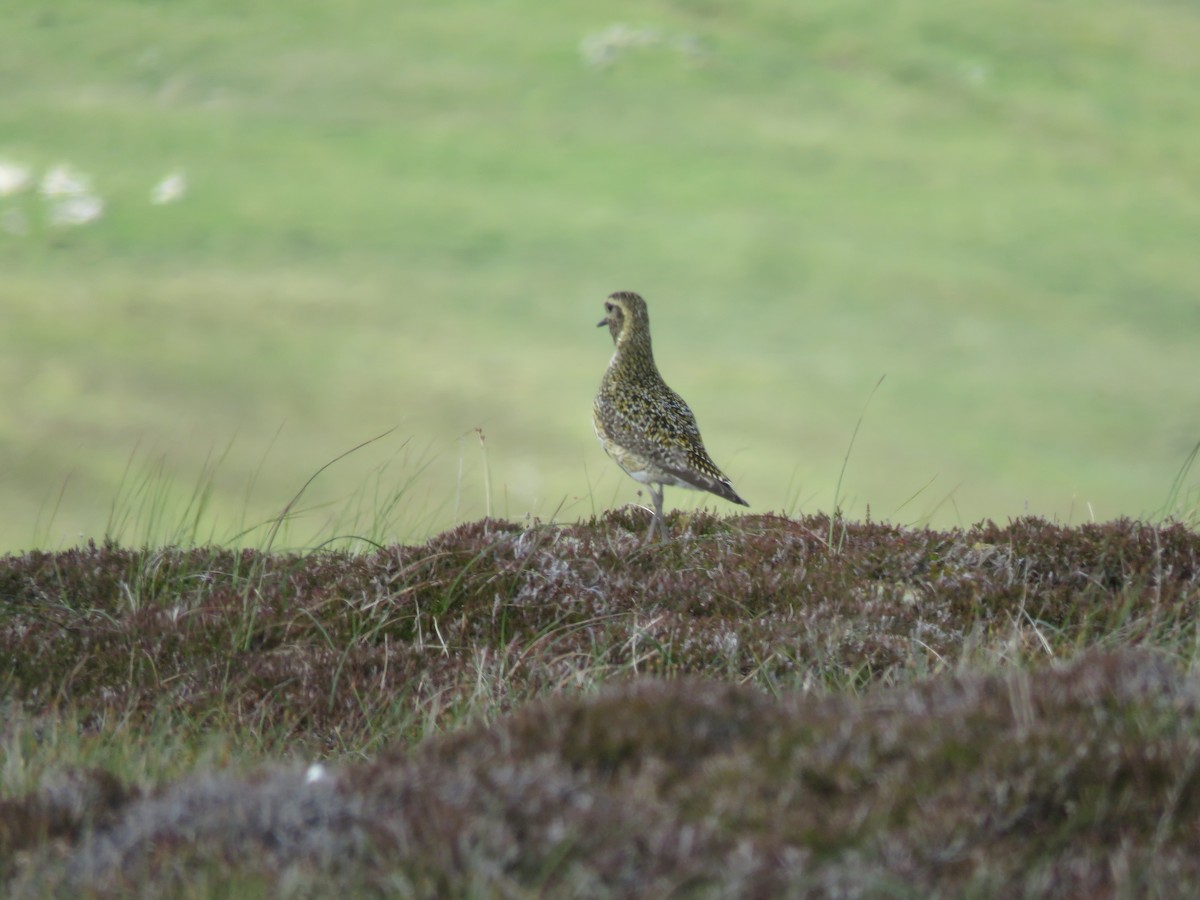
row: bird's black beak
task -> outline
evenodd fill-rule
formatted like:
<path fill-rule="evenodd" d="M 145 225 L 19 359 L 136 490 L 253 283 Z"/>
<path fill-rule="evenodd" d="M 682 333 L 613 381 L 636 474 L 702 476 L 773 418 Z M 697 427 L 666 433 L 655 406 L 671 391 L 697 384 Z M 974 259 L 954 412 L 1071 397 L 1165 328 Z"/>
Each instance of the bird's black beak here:
<path fill-rule="evenodd" d="M 597 324 L 597 327 L 603 327 L 609 324 L 608 319 L 606 318 L 602 320 Z"/>

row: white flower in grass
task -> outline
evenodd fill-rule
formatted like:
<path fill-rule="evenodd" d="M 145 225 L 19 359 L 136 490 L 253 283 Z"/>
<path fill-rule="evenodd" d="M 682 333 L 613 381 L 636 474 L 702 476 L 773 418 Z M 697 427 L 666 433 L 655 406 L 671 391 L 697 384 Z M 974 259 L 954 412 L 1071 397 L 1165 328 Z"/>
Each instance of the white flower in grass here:
<path fill-rule="evenodd" d="M 621 51 L 631 48 L 642 48 L 652 46 L 661 40 L 660 33 L 654 29 L 632 27 L 623 23 L 615 23 L 602 30 L 586 35 L 581 42 L 580 51 L 586 64 L 593 67 L 607 67 L 613 64 Z"/>
<path fill-rule="evenodd" d="M 319 763 L 312 763 L 308 768 L 306 772 L 305 779 L 305 784 L 311 784 L 331 779 L 326 767 Z"/>
<path fill-rule="evenodd" d="M 91 194 L 91 178 L 67 164 L 59 164 L 48 170 L 43 176 L 39 185 L 39 191 L 44 197 L 51 198 L 71 197 Z"/>
<path fill-rule="evenodd" d="M 164 205 L 177 201 L 185 195 L 188 186 L 185 173 L 181 170 L 177 170 L 168 174 L 153 187 L 150 197 L 152 205 Z"/>
<path fill-rule="evenodd" d="M 92 191 L 91 177 L 67 164 L 59 164 L 50 168 L 40 180 L 38 189 L 47 203 L 47 221 L 51 227 L 68 227 L 84 225 L 99 219 L 104 211 L 104 201 Z"/>
<path fill-rule="evenodd" d="M 100 197 L 85 193 L 54 200 L 49 209 L 49 225 L 58 227 L 80 226 L 91 222 L 99 218 L 103 214 L 104 202 Z"/>
<path fill-rule="evenodd" d="M 32 171 L 27 167 L 7 160 L 0 160 L 0 197 L 13 195 L 26 189 L 32 181 Z"/>
<path fill-rule="evenodd" d="M 614 23 L 599 31 L 588 34 L 581 40 L 579 49 L 586 65 L 595 68 L 608 68 L 615 64 L 619 56 L 629 50 L 669 47 L 689 57 L 703 58 L 703 50 L 697 37 L 690 34 L 679 34 L 673 35 L 653 27 L 636 27 L 621 23 Z"/>

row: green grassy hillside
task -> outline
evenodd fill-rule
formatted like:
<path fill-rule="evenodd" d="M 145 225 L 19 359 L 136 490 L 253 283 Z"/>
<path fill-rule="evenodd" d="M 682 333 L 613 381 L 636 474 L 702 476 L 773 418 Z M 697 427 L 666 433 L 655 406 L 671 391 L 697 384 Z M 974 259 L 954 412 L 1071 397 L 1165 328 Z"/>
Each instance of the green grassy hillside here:
<path fill-rule="evenodd" d="M 635 499 L 635 486 L 604 457 L 591 434 L 589 403 L 611 349 L 595 326 L 606 293 L 633 288 L 648 296 L 661 369 L 696 412 L 713 455 L 757 510 L 829 511 L 854 424 L 871 397 L 841 488 L 848 514 L 948 524 L 1034 512 L 1071 521 L 1157 513 L 1200 430 L 1195 348 L 1200 324 L 1200 204 L 1200 12 L 1183 3 L 984 3 L 967 16 L 953 4 L 777 3 L 532 4 L 221 3 L 60 2 L 11 9 L 1 36 L 0 163 L 29 166 L 35 180 L 65 162 L 90 176 L 105 213 L 87 226 L 54 228 L 34 187 L 0 197 L 0 501 L 0 548 L 55 547 L 116 530 L 126 541 L 225 538 L 279 511 L 321 464 L 393 426 L 390 436 L 321 473 L 301 505 L 317 507 L 285 534 L 291 545 L 373 524 L 377 537 L 411 539 L 485 512 L 571 519 Z M 178 169 L 189 187 L 178 203 L 151 205 L 150 188 Z M 204 504 L 199 528 L 180 511 L 197 489 Z M 1179 514 L 1196 509 L 1195 475 L 1177 496 Z M 669 506 L 706 502 L 671 490 Z M 384 528 L 376 511 L 401 493 Z"/>

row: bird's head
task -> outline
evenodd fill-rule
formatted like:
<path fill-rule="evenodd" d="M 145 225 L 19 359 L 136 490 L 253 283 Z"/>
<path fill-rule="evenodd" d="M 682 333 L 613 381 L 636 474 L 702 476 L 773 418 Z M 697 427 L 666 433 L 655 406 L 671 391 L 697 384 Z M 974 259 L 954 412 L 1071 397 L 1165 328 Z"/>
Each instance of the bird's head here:
<path fill-rule="evenodd" d="M 647 308 L 644 300 L 638 293 L 622 291 L 611 294 L 605 301 L 606 316 L 598 323 L 597 327 L 608 326 L 614 342 L 619 343 L 622 333 L 644 333 L 648 336 L 649 329 Z"/>

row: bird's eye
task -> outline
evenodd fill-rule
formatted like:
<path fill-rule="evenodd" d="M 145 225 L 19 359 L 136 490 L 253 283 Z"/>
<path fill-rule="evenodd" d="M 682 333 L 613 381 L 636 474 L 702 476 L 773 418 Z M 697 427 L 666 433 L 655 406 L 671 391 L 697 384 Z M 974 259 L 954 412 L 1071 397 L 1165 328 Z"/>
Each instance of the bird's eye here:
<path fill-rule="evenodd" d="M 609 302 L 605 302 L 605 308 L 607 312 L 612 313 L 615 307 L 613 303 Z"/>

